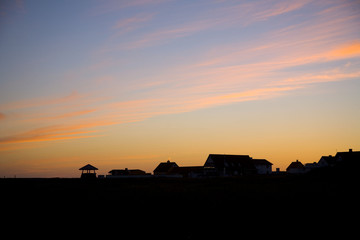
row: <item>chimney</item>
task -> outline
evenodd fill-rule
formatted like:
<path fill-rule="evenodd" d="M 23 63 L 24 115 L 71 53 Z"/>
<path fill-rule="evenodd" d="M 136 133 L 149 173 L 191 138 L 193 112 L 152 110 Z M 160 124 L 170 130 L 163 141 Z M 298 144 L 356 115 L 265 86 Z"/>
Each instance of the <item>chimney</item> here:
<path fill-rule="evenodd" d="M 352 153 L 352 149 L 349 149 L 349 152 Z"/>

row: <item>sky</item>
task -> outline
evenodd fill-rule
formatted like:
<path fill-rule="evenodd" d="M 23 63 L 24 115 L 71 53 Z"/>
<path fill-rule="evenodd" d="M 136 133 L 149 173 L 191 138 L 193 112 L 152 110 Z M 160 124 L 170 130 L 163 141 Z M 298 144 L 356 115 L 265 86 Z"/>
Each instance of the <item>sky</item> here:
<path fill-rule="evenodd" d="M 53 1 L 2 0 L 0 4 L 0 177 L 80 177 L 79 168 L 89 163 L 99 168 L 98 174 L 106 174 L 113 169 L 141 169 L 151 173 L 159 163 L 169 159 L 181 166 L 203 165 L 209 154 L 239 154 L 268 160 L 274 164 L 273 169 L 285 170 L 291 162 L 297 160 L 306 163 L 318 161 L 322 155 L 334 155 L 337 151 L 360 150 L 360 2 L 344 0 L 301 0 L 297 1 L 273 0 L 240 1 L 224 0 L 153 0 L 109 1 L 105 0 Z"/>

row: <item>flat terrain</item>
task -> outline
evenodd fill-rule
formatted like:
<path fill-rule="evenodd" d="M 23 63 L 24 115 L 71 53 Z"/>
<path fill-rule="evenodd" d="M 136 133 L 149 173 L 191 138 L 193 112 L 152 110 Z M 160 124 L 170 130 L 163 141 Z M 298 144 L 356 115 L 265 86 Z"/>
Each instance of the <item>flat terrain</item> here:
<path fill-rule="evenodd" d="M 294 176 L 286 175 L 250 176 L 235 178 L 179 179 L 98 179 L 91 181 L 86 181 L 79 179 L 0 179 L 0 185 L 2 206 L 8 210 L 6 218 L 22 222 L 29 223 L 36 217 L 41 220 L 41 226 L 54 222 L 47 227 L 59 226 L 61 223 L 70 228 L 82 223 L 91 228 L 99 230 L 101 226 L 106 226 L 106 232 L 122 231 L 145 235 L 158 233 L 162 237 L 176 234 L 169 239 L 179 238 L 192 239 L 200 236 L 232 234 L 239 231 L 254 231 L 257 227 L 283 230 L 302 221 L 306 226 L 315 226 L 321 223 L 340 220 L 339 214 L 344 214 L 358 205 L 356 201 L 359 193 L 357 184 L 358 178 L 355 168 L 346 165 L 328 169 L 323 169 L 303 175 Z"/>

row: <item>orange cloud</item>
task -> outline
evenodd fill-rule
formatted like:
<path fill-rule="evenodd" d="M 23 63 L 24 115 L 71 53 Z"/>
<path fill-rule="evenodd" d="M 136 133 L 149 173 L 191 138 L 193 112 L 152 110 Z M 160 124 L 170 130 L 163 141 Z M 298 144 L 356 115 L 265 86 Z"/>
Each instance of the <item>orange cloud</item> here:
<path fill-rule="evenodd" d="M 22 133 L 0 138 L 0 144 L 16 143 L 39 142 L 61 140 L 73 139 L 95 137 L 99 135 L 83 135 L 86 134 L 99 132 L 96 130 L 88 130 L 91 128 L 116 124 L 115 122 L 107 121 L 93 121 L 95 122 L 90 122 L 82 124 L 64 125 L 51 126 L 40 128 L 35 129 Z"/>
<path fill-rule="evenodd" d="M 269 97 L 274 95 L 275 94 L 276 95 L 281 92 L 290 91 L 298 88 L 296 87 L 273 87 L 271 88 L 263 88 L 246 91 L 238 93 L 233 93 L 224 95 L 217 97 L 217 99 L 227 101 L 231 101 L 235 100 L 236 101 L 240 100 L 253 99 L 258 99 L 264 97 Z"/>
<path fill-rule="evenodd" d="M 359 56 L 360 54 L 360 41 L 358 40 L 341 46 L 335 49 L 329 53 L 329 57 L 332 58 L 344 58 L 348 57 Z"/>
<path fill-rule="evenodd" d="M 280 87 L 260 88 L 241 92 L 225 94 L 212 97 L 202 98 L 204 99 L 198 99 L 190 103 L 187 110 L 194 110 L 202 108 L 228 104 L 238 102 L 251 101 L 276 97 L 287 92 L 302 88 L 302 86 L 292 86 L 288 87 Z"/>
<path fill-rule="evenodd" d="M 7 116 L 4 116 L 6 115 L 0 112 L 0 120 L 6 119 L 4 118 Z"/>
<path fill-rule="evenodd" d="M 88 110 L 84 110 L 71 112 L 55 116 L 50 117 L 46 117 L 35 119 L 38 120 L 49 120 L 62 119 L 75 117 L 85 115 L 97 111 L 94 109 L 90 109 Z"/>
<path fill-rule="evenodd" d="M 79 134 L 83 134 L 92 133 L 95 131 L 78 131 L 59 133 L 54 129 L 47 129 L 42 128 L 38 129 L 37 129 L 20 134 L 6 137 L 0 138 L 0 144 L 16 143 L 37 142 L 49 141 L 60 140 L 68 139 L 85 138 L 91 137 L 93 136 L 81 135 L 79 137 Z"/>
<path fill-rule="evenodd" d="M 121 109 L 127 108 L 125 109 L 132 109 L 141 107 L 141 108 L 152 103 L 159 101 L 159 99 L 142 99 L 138 100 L 134 100 L 126 101 L 111 103 L 110 105 L 113 107 Z"/>
<path fill-rule="evenodd" d="M 304 85 L 318 83 L 331 82 L 338 81 L 360 77 L 360 71 L 349 73 L 337 73 L 333 71 L 334 72 L 330 72 L 321 74 L 315 74 L 290 78 L 287 79 L 276 84 L 274 84 L 278 86 L 283 85 L 290 85 L 294 86 L 295 85 Z"/>

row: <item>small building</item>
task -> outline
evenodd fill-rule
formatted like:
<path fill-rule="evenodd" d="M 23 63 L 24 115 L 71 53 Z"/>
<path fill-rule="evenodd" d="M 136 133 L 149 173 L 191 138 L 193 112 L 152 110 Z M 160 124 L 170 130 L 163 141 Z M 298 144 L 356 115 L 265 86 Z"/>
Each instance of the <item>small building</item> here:
<path fill-rule="evenodd" d="M 318 166 L 321 167 L 331 167 L 335 165 L 336 163 L 336 158 L 334 156 L 330 155 L 328 156 L 322 156 L 318 162 Z"/>
<path fill-rule="evenodd" d="M 306 163 L 304 166 L 304 171 L 307 172 L 311 171 L 315 169 L 319 168 L 319 164 L 316 162 L 312 162 L 314 163 Z"/>
<path fill-rule="evenodd" d="M 337 154 L 335 156 L 336 162 L 343 162 L 350 163 L 356 161 L 360 161 L 360 151 L 354 151 L 351 149 L 350 148 L 348 152 L 337 152 Z"/>
<path fill-rule="evenodd" d="M 148 175 L 145 171 L 138 169 L 130 169 L 127 168 L 123 169 L 114 169 L 108 172 L 112 176 L 125 176 L 142 175 Z"/>
<path fill-rule="evenodd" d="M 110 175 L 107 175 L 106 178 L 151 178 L 152 176 L 151 174 L 139 169 L 130 169 L 127 168 L 123 169 L 114 169 L 110 171 L 109 172 Z"/>
<path fill-rule="evenodd" d="M 205 168 L 214 168 L 219 176 L 238 176 L 256 174 L 257 171 L 251 158 L 247 155 L 235 155 L 215 154 L 210 154 L 207 159 L 204 165 Z"/>
<path fill-rule="evenodd" d="M 171 169 L 168 173 L 170 175 L 176 175 L 180 176 L 184 178 L 193 178 L 204 177 L 205 173 L 204 172 L 204 167 L 202 166 L 187 166 L 183 167 L 175 167 Z"/>
<path fill-rule="evenodd" d="M 174 168 L 180 167 L 174 162 L 170 162 L 169 160 L 166 162 L 161 162 L 154 170 L 154 175 L 169 175 L 169 172 Z"/>
<path fill-rule="evenodd" d="M 300 161 L 296 160 L 296 162 L 292 162 L 287 168 L 287 170 L 286 168 L 287 173 L 295 174 L 299 174 L 304 173 L 305 168 L 304 167 L 304 166 Z"/>
<path fill-rule="evenodd" d="M 99 169 L 89 164 L 88 164 L 83 167 L 78 170 L 81 170 L 82 171 L 81 176 L 82 179 L 96 179 L 96 173 L 95 171 Z"/>
<path fill-rule="evenodd" d="M 271 174 L 272 172 L 272 166 L 273 164 L 265 159 L 254 159 L 252 160 L 257 171 L 257 174 Z"/>

